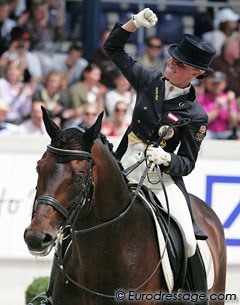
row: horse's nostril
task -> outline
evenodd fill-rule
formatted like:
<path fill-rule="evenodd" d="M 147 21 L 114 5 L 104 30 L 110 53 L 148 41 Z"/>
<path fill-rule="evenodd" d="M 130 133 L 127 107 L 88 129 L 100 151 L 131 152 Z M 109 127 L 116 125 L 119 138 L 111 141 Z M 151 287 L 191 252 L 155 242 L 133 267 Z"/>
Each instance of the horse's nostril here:
<path fill-rule="evenodd" d="M 39 250 L 44 248 L 48 246 L 52 243 L 54 239 L 52 235 L 44 231 L 37 232 L 37 233 L 32 231 L 31 229 L 26 229 L 24 234 L 24 238 L 26 243 L 31 250 Z"/>
<path fill-rule="evenodd" d="M 45 232 L 45 236 L 42 241 L 43 241 L 44 245 L 46 243 L 47 244 L 51 243 L 53 240 L 53 238 L 50 234 L 46 233 Z"/>

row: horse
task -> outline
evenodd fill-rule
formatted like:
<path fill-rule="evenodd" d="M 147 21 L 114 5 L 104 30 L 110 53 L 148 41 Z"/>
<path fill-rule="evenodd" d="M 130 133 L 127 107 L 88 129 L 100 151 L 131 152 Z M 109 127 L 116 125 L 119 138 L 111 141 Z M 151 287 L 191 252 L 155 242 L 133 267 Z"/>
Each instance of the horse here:
<path fill-rule="evenodd" d="M 62 130 L 52 121 L 43 106 L 43 118 L 51 143 L 42 157 L 37 163 L 38 178 L 31 222 L 24 232 L 24 239 L 31 254 L 38 256 L 46 256 L 55 245 L 56 260 L 58 267 L 53 276 L 54 280 L 51 293 L 53 305 L 111 305 L 120 303 L 125 304 L 165 304 L 161 301 L 150 299 L 150 293 L 168 291 L 161 264 L 161 259 L 153 217 L 148 207 L 139 196 L 133 196 L 122 170 L 114 155 L 110 144 L 105 137 L 101 136 L 101 129 L 102 113 L 98 118 L 93 126 L 85 131 L 75 128 L 70 128 Z M 209 293 L 223 293 L 225 289 L 226 263 L 226 252 L 224 235 L 221 223 L 211 208 L 197 197 L 191 196 L 193 214 L 197 224 L 208 234 L 208 244 L 212 253 L 215 275 L 214 283 Z M 213 304 L 223 304 L 221 300 Z"/>

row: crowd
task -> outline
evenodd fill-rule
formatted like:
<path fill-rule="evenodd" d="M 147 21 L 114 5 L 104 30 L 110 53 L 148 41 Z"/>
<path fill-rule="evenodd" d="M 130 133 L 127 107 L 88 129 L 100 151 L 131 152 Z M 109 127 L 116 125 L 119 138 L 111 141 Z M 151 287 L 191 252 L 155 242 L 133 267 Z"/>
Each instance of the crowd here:
<path fill-rule="evenodd" d="M 90 127 L 101 111 L 105 113 L 102 132 L 111 136 L 122 136 L 130 123 L 136 99 L 136 93 L 127 80 L 110 60 L 102 46 L 110 33 L 108 29 L 102 33 L 98 48 L 87 58 L 83 58 L 83 48 L 80 42 L 69 42 L 67 50 L 59 52 L 58 43 L 65 42 L 69 36 L 65 29 L 66 12 L 60 0 L 0 0 L 0 134 L 45 134 L 42 122 L 41 106 L 46 107 L 55 122 L 61 127 L 79 126 Z M 207 139 L 240 139 L 240 44 L 239 15 L 230 8 L 222 8 L 216 16 L 214 31 L 203 33 L 203 38 L 209 41 L 218 51 L 210 66 L 216 71 L 202 79 L 195 79 L 193 83 L 197 91 L 198 99 L 208 114 L 209 120 Z M 160 37 L 153 35 L 146 38 L 141 54 L 136 54 L 135 58 L 140 63 L 149 68 L 159 67 L 163 71 L 167 60 L 166 47 Z"/>

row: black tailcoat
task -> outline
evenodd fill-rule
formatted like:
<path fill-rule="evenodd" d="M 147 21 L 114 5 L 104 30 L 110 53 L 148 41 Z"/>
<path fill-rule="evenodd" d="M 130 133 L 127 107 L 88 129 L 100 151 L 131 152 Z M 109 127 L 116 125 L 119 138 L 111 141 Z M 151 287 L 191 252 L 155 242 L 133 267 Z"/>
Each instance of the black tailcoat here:
<path fill-rule="evenodd" d="M 158 131 L 162 125 L 170 125 L 173 121 L 168 117 L 169 113 L 175 115 L 178 119 L 186 118 L 190 120 L 188 124 L 182 127 L 174 128 L 174 134 L 170 139 L 166 140 L 164 150 L 171 153 L 171 162 L 169 167 L 162 169 L 170 175 L 184 194 L 189 204 L 189 199 L 182 177 L 191 173 L 194 168 L 202 140 L 205 136 L 208 117 L 206 113 L 195 97 L 195 89 L 191 86 L 189 93 L 170 100 L 164 101 L 165 81 L 162 72 L 156 69 L 146 69 L 125 52 L 124 46 L 131 34 L 122 28 L 120 24 L 116 24 L 111 33 L 104 46 L 107 53 L 136 91 L 137 95 L 136 104 L 133 113 L 132 121 L 129 130 L 134 132 L 137 137 L 147 144 L 157 140 L 159 136 Z M 174 153 L 178 145 L 177 153 Z"/>

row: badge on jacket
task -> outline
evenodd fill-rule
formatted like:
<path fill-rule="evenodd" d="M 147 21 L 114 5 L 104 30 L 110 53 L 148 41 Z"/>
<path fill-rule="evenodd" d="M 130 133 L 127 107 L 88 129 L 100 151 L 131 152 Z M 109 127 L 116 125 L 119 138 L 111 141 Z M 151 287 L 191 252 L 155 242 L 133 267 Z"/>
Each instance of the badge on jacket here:
<path fill-rule="evenodd" d="M 161 136 L 163 135 L 161 134 L 164 134 L 163 139 L 164 140 L 168 140 L 173 137 L 174 133 L 174 132 L 173 128 L 168 128 L 171 126 L 167 125 L 164 125 L 160 127 L 158 131 L 158 135 Z"/>
<path fill-rule="evenodd" d="M 205 135 L 206 131 L 206 129 L 207 129 L 205 125 L 201 125 L 198 132 L 197 131 L 196 138 L 195 136 L 196 141 L 201 142 L 203 139 Z"/>

